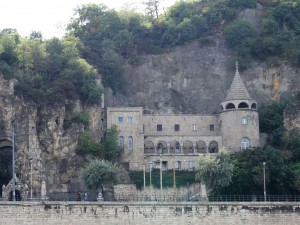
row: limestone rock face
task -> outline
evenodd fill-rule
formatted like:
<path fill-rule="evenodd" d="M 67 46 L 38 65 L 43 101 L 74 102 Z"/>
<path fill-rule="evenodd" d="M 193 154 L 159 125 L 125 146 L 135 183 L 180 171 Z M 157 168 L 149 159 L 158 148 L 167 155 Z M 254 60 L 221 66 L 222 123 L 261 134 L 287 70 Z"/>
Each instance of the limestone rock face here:
<path fill-rule="evenodd" d="M 75 151 L 77 146 L 79 134 L 85 129 L 83 125 L 73 125 L 67 129 L 64 128 L 64 120 L 69 116 L 64 105 L 58 105 L 43 107 L 24 100 L 14 94 L 14 90 L 15 80 L 6 80 L 0 75 L 0 141 L 5 141 L 12 142 L 12 129 L 14 126 L 15 136 L 16 168 L 16 173 L 18 177 L 22 182 L 30 187 L 30 162 L 32 163 L 33 193 L 40 193 L 42 181 L 45 180 L 48 192 L 61 191 L 67 191 L 72 188 L 72 182 L 77 182 L 82 164 L 82 159 L 76 155 Z M 89 128 L 100 141 L 102 135 L 101 124 L 101 106 L 87 107 L 78 101 L 74 103 L 74 107 L 73 111 L 79 112 L 86 111 L 90 113 L 90 123 Z"/>
<path fill-rule="evenodd" d="M 127 66 L 125 75 L 127 82 L 126 87 L 127 95 L 112 95 L 111 90 L 106 90 L 105 95 L 106 106 L 114 107 L 127 106 L 142 106 L 149 112 L 162 114 L 185 113 L 206 113 L 210 114 L 216 112 L 220 103 L 225 100 L 226 93 L 233 79 L 236 59 L 232 53 L 226 46 L 223 39 L 219 38 L 212 38 L 210 44 L 204 46 L 197 41 L 181 46 L 175 48 L 166 53 L 158 55 L 149 55 L 144 57 L 144 63 L 138 66 Z M 255 62 L 249 64 L 249 68 L 239 72 L 251 97 L 260 104 L 275 100 L 279 100 L 282 96 L 296 92 L 300 84 L 300 78 L 298 70 L 294 68 L 287 61 L 282 61 L 278 66 L 269 66 L 265 63 Z"/>

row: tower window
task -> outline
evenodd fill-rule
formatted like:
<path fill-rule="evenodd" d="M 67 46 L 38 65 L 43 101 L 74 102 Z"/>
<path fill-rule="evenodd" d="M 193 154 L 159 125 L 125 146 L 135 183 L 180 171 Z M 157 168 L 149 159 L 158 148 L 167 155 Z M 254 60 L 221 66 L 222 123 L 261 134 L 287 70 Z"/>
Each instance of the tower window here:
<path fill-rule="evenodd" d="M 215 127 L 212 123 L 209 127 L 210 132 L 211 131 L 214 131 L 215 129 Z"/>
<path fill-rule="evenodd" d="M 132 123 L 133 119 L 132 116 L 128 116 L 127 121 L 128 123 Z"/>
<path fill-rule="evenodd" d="M 241 149 L 246 149 L 250 147 L 250 142 L 248 138 L 245 137 L 241 139 Z"/>
<path fill-rule="evenodd" d="M 162 131 L 162 124 L 157 124 L 157 131 Z"/>
<path fill-rule="evenodd" d="M 180 131 L 180 125 L 179 124 L 175 124 L 174 129 L 176 131 Z"/>
<path fill-rule="evenodd" d="M 197 131 L 197 125 L 196 124 L 192 124 L 192 131 Z"/>
<path fill-rule="evenodd" d="M 118 117 L 118 122 L 121 123 L 123 122 L 123 117 Z"/>
<path fill-rule="evenodd" d="M 248 123 L 248 119 L 245 117 L 241 119 L 241 123 L 244 125 L 247 125 Z"/>

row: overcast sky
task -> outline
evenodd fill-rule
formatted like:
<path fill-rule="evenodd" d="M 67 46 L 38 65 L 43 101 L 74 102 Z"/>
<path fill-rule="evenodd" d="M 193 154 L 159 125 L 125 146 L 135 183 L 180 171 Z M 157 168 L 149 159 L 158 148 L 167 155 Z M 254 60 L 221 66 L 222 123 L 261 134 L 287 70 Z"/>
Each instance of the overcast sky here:
<path fill-rule="evenodd" d="M 23 37 L 28 36 L 33 31 L 41 31 L 44 38 L 48 39 L 55 36 L 58 37 L 63 37 L 65 25 L 69 23 L 76 7 L 84 4 L 93 3 L 99 4 L 102 3 L 111 8 L 121 9 L 124 4 L 128 4 L 134 8 L 140 8 L 141 6 L 140 2 L 144 0 L 1 0 L 0 9 L 0 30 L 7 28 L 15 28 Z M 177 0 L 161 0 L 162 4 L 166 7 L 174 4 Z"/>

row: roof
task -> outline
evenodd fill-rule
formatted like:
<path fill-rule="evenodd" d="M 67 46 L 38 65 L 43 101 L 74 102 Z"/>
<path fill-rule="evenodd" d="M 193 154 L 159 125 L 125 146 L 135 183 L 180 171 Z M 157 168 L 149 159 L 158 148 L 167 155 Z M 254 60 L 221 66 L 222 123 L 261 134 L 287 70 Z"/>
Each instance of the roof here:
<path fill-rule="evenodd" d="M 238 62 L 236 62 L 236 72 L 230 88 L 227 93 L 226 100 L 226 101 L 233 100 L 250 100 L 251 98 L 247 90 L 241 77 L 239 73 L 238 66 Z"/>

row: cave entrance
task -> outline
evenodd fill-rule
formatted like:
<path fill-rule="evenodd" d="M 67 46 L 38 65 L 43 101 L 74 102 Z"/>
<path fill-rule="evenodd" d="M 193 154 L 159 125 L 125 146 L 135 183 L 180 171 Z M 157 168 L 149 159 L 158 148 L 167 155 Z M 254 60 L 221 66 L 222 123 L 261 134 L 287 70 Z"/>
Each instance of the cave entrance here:
<path fill-rule="evenodd" d="M 12 142 L 6 139 L 0 139 L 0 189 L 1 187 L 0 193 L 0 197 L 2 197 L 2 186 L 8 184 L 12 178 Z"/>

